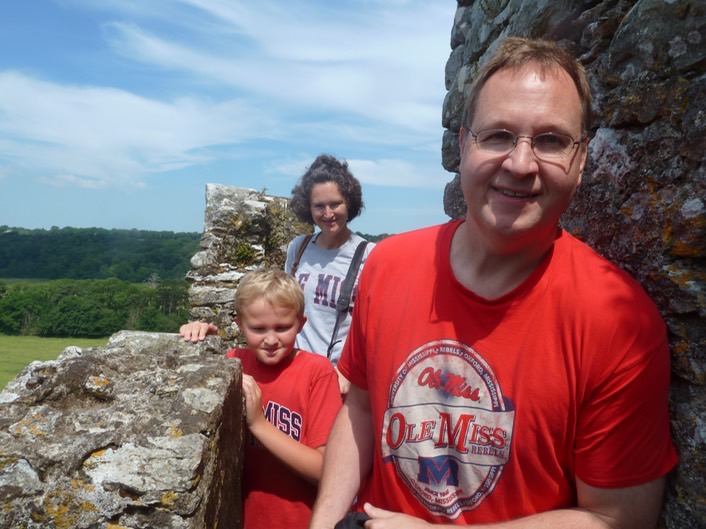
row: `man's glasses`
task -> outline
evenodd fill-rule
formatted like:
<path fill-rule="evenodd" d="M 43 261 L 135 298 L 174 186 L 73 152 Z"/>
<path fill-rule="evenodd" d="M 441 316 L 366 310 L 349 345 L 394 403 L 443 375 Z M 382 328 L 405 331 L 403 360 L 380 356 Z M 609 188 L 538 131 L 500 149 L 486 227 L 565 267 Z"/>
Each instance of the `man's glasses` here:
<path fill-rule="evenodd" d="M 552 160 L 569 158 L 575 147 L 582 141 L 576 141 L 570 136 L 558 133 L 550 132 L 542 133 L 534 136 L 518 135 L 511 131 L 504 129 L 487 129 L 474 133 L 468 129 L 480 150 L 498 155 L 507 155 L 515 148 L 521 138 L 527 138 L 535 155 L 540 159 L 548 159 Z"/>

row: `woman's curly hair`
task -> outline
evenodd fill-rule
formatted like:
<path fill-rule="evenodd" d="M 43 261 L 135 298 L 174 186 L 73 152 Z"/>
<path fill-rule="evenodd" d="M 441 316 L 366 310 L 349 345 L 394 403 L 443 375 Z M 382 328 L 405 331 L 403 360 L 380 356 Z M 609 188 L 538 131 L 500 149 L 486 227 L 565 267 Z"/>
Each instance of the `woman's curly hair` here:
<path fill-rule="evenodd" d="M 310 224 L 314 223 L 311 213 L 311 192 L 314 185 L 322 183 L 332 182 L 336 184 L 346 203 L 348 211 L 348 222 L 356 218 L 364 207 L 360 182 L 355 178 L 348 168 L 348 163 L 327 154 L 320 154 L 309 167 L 292 191 L 290 206 L 300 221 Z"/>

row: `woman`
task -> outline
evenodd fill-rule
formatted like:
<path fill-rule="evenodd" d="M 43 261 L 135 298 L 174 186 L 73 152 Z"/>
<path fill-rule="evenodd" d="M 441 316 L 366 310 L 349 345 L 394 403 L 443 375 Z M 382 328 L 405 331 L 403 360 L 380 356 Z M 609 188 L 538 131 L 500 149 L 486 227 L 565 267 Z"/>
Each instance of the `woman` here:
<path fill-rule="evenodd" d="M 320 154 L 292 190 L 291 208 L 302 222 L 314 224 L 319 228 L 311 238 L 301 235 L 292 240 L 288 246 L 285 272 L 291 273 L 297 254 L 302 251 L 294 274 L 304 291 L 307 323 L 297 337 L 296 345 L 302 349 L 329 356 L 335 367 L 340 356 L 350 325 L 350 309 L 342 315 L 336 335 L 332 341 L 338 313 L 336 302 L 357 247 L 364 239 L 351 231 L 348 224 L 360 214 L 363 208 L 361 185 L 350 171 L 347 163 L 327 154 Z M 367 242 L 358 274 L 374 244 Z M 346 393 L 348 384 L 339 374 L 342 393 Z"/>

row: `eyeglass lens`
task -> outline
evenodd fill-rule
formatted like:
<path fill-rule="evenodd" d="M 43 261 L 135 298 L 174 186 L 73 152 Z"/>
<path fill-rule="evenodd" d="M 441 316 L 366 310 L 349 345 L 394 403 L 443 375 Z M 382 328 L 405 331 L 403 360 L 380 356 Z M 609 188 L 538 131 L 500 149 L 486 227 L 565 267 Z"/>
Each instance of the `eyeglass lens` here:
<path fill-rule="evenodd" d="M 529 138 L 533 151 L 539 156 L 552 158 L 563 157 L 571 153 L 576 142 L 569 136 L 552 132 L 542 133 L 532 137 L 524 136 L 518 136 L 511 131 L 504 129 L 490 129 L 480 131 L 474 135 L 478 146 L 485 151 L 497 153 L 508 153 L 515 148 L 520 138 Z"/>

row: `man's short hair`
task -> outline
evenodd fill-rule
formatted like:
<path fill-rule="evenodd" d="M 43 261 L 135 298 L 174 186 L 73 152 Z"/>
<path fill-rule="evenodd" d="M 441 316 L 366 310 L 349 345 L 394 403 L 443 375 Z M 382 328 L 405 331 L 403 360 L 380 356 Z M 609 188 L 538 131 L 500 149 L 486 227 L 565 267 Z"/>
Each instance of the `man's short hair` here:
<path fill-rule="evenodd" d="M 246 273 L 241 279 L 238 285 L 235 297 L 235 310 L 237 315 L 241 317 L 243 309 L 256 300 L 263 300 L 271 306 L 291 308 L 302 318 L 304 311 L 304 298 L 303 291 L 296 280 L 290 275 L 279 269 L 269 269 L 263 268 Z"/>
<path fill-rule="evenodd" d="M 582 134 L 586 135 L 592 125 L 592 100 L 589 83 L 584 67 L 572 54 L 568 49 L 554 42 L 545 40 L 520 37 L 507 37 L 499 45 L 491 57 L 482 65 L 475 78 L 465 103 L 462 126 L 469 131 L 476 111 L 479 95 L 489 78 L 500 70 L 509 69 L 519 69 L 530 64 L 539 66 L 543 72 L 553 69 L 559 69 L 565 71 L 572 79 L 577 89 L 581 105 Z"/>

